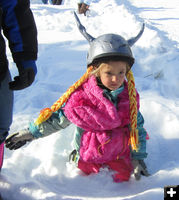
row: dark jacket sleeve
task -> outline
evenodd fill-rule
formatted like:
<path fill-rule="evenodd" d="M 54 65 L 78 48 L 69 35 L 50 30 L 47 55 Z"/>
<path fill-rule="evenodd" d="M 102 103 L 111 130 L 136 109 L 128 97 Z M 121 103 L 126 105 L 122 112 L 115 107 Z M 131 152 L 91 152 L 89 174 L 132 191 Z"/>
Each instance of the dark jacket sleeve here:
<path fill-rule="evenodd" d="M 2 26 L 3 32 L 7 39 L 8 39 L 9 45 L 14 61 L 15 62 L 19 61 L 20 60 L 36 60 L 37 58 L 37 31 L 36 26 L 32 12 L 30 8 L 30 1 L 28 0 L 0 0 L 0 6 L 2 9 Z"/>

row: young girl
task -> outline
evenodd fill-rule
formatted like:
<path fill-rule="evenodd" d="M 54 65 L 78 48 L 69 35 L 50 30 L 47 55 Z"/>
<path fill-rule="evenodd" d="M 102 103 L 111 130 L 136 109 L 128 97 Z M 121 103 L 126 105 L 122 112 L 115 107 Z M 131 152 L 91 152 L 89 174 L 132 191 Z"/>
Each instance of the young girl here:
<path fill-rule="evenodd" d="M 6 147 L 10 149 L 17 149 L 24 145 L 27 141 L 46 136 L 63 128 L 65 128 L 72 123 L 76 124 L 75 139 L 75 149 L 70 156 L 72 160 L 76 161 L 78 168 L 87 174 L 98 173 L 101 168 L 106 166 L 114 171 L 113 178 L 115 182 L 128 181 L 133 171 L 136 179 L 139 180 L 142 175 L 148 176 L 147 168 L 143 160 L 147 157 L 146 148 L 146 132 L 143 126 L 144 120 L 139 110 L 139 94 L 135 89 L 134 78 L 131 70 L 134 60 L 130 46 L 134 44 L 143 33 L 144 25 L 136 37 L 126 40 L 121 36 L 114 34 L 107 34 L 94 38 L 86 32 L 86 30 L 75 14 L 78 26 L 81 32 L 90 43 L 90 47 L 87 60 L 87 72 L 72 86 L 64 94 L 52 107 L 42 110 L 37 120 L 29 125 L 28 129 L 22 130 L 9 136 L 6 142 Z"/>

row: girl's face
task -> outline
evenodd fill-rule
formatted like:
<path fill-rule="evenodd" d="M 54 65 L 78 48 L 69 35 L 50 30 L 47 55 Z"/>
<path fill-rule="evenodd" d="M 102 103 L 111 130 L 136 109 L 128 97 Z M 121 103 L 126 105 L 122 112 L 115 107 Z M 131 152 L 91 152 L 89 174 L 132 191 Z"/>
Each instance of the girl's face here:
<path fill-rule="evenodd" d="M 109 89 L 111 90 L 115 90 L 119 88 L 123 83 L 125 78 L 127 67 L 127 66 L 126 62 L 120 61 L 112 61 L 107 64 L 102 64 L 101 68 L 99 70 L 99 76 L 103 85 Z"/>

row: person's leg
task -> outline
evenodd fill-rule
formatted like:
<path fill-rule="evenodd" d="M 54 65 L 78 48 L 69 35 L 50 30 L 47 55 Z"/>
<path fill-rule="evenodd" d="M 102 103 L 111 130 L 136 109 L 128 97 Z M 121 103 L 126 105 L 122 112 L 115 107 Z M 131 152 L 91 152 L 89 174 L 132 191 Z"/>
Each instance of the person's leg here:
<path fill-rule="evenodd" d="M 62 1 L 63 0 L 57 0 L 56 3 L 56 5 L 61 5 Z"/>
<path fill-rule="evenodd" d="M 82 11 L 80 11 L 82 3 L 78 3 L 77 6 L 78 4 L 78 13 L 81 14 L 80 12 Z"/>
<path fill-rule="evenodd" d="M 102 165 L 100 164 L 91 163 L 87 163 L 81 160 L 79 160 L 78 163 L 78 168 L 84 172 L 84 173 L 88 175 L 92 173 L 98 173 L 100 168 L 101 168 Z"/>
<path fill-rule="evenodd" d="M 50 0 L 50 2 L 51 4 L 56 5 L 56 1 L 58 0 Z"/>
<path fill-rule="evenodd" d="M 7 135 L 10 128 L 10 126 L 12 122 L 13 104 L 13 94 L 12 90 L 9 90 L 9 83 L 11 80 L 10 74 L 9 71 L 8 71 L 5 78 L 0 84 L 0 167 L 1 169 L 3 160 L 4 144 L 4 140 L 5 140 Z"/>
<path fill-rule="evenodd" d="M 131 175 L 132 171 L 132 166 L 131 164 L 124 162 L 126 161 L 122 159 L 120 160 L 113 161 L 106 163 L 109 167 L 111 169 L 117 172 L 118 173 L 113 174 L 113 179 L 115 182 L 119 182 L 128 181 Z"/>

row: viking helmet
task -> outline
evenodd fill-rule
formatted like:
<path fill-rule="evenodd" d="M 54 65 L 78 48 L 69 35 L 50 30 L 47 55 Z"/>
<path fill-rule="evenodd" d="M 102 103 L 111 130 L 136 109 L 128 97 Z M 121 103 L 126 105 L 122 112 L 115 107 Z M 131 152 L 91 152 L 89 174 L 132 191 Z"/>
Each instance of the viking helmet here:
<path fill-rule="evenodd" d="M 76 13 L 74 12 L 75 17 L 79 30 L 82 34 L 87 40 L 89 42 L 90 46 L 87 57 L 87 64 L 88 66 L 95 62 L 96 61 L 101 59 L 110 57 L 115 58 L 119 58 L 119 59 L 127 61 L 129 64 L 131 68 L 134 63 L 134 58 L 130 47 L 140 38 L 144 30 L 145 25 L 143 24 L 141 29 L 139 33 L 134 37 L 128 40 L 125 40 L 122 36 L 115 34 L 105 34 L 100 36 L 96 38 L 92 37 L 91 35 L 86 32 L 86 28 L 82 25 Z"/>

